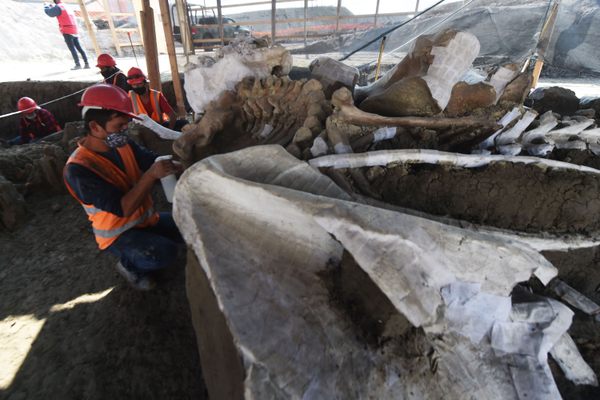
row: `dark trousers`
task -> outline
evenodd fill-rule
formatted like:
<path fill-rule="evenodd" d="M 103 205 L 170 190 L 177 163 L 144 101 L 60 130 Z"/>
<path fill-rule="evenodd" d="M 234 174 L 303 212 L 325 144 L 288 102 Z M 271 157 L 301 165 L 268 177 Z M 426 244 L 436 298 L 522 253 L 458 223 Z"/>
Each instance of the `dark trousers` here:
<path fill-rule="evenodd" d="M 76 66 L 79 66 L 80 64 L 77 52 L 78 50 L 84 62 L 84 64 L 88 64 L 88 62 L 86 54 L 79 42 L 78 37 L 68 34 L 63 34 L 64 39 L 71 53 L 74 60 Z"/>
<path fill-rule="evenodd" d="M 184 242 L 170 212 L 161 212 L 159 220 L 157 224 L 151 227 L 145 228 L 136 228 L 130 229 L 123 233 L 119 237 L 107 250 L 118 257 L 125 268 L 136 273 L 139 276 L 143 276 L 155 271 L 169 267 L 172 263 L 176 261 L 179 244 Z"/>

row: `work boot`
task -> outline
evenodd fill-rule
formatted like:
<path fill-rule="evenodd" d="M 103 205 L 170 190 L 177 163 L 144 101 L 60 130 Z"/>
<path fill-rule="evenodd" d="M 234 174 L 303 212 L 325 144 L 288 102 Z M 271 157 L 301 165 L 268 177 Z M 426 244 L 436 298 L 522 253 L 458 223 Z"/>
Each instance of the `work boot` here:
<path fill-rule="evenodd" d="M 81 69 L 81 66 L 80 65 L 76 65 L 72 68 L 70 69 L 73 70 L 77 70 Z"/>
<path fill-rule="evenodd" d="M 90 69 L 90 65 L 86 62 L 84 66 L 84 69 Z"/>
<path fill-rule="evenodd" d="M 120 261 L 115 265 L 117 272 L 123 276 L 132 287 L 138 290 L 145 291 L 151 290 L 156 286 L 156 282 L 152 278 L 148 276 L 140 276 L 139 274 L 124 267 Z"/>

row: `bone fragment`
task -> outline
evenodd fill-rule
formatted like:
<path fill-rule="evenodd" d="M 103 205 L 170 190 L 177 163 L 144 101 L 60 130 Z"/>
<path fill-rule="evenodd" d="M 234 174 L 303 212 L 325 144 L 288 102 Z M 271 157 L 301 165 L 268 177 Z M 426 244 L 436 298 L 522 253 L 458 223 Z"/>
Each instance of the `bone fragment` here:
<path fill-rule="evenodd" d="M 505 66 L 502 66 L 495 72 L 491 78 L 489 83 L 493 86 L 496 92 L 496 102 L 500 98 L 504 90 L 508 83 L 512 81 L 519 73 L 518 68 L 515 64 L 509 64 Z"/>
<path fill-rule="evenodd" d="M 561 280 L 557 279 L 551 283 L 549 288 L 552 292 L 561 298 L 565 302 L 589 315 L 595 315 L 600 314 L 600 306 Z"/>
<path fill-rule="evenodd" d="M 433 62 L 428 69 L 427 74 L 423 79 L 427 82 L 432 95 L 442 110 L 446 108 L 450 99 L 452 89 L 462 76 L 468 71 L 479 52 L 480 48 L 479 42 L 475 36 L 466 32 L 457 32 L 454 38 L 444 47 L 433 47 L 430 54 L 434 56 Z"/>
<path fill-rule="evenodd" d="M 553 129 L 557 124 L 558 126 L 558 121 L 552 112 L 548 111 L 540 117 L 540 126 L 534 129 L 525 132 L 522 137 L 522 143 L 526 144 L 532 142 L 537 139 L 544 139 L 547 133 Z"/>
<path fill-rule="evenodd" d="M 511 128 L 499 134 L 495 141 L 496 145 L 504 145 L 516 142 L 526 128 L 534 121 L 537 116 L 537 113 L 533 111 L 527 111 L 523 117 Z"/>
<path fill-rule="evenodd" d="M 145 114 L 141 114 L 137 117 L 142 119 L 132 119 L 133 122 L 144 126 L 152 131 L 157 134 L 160 138 L 170 140 L 175 140 L 179 138 L 182 134 L 182 133 L 167 128 L 156 122 L 149 116 Z"/>
<path fill-rule="evenodd" d="M 488 149 L 493 147 L 495 138 L 501 133 L 503 129 L 507 126 L 513 121 L 522 115 L 519 107 L 514 107 L 511 111 L 505 114 L 497 123 L 502 127 L 499 129 L 485 140 L 479 144 L 478 149 Z"/>
<path fill-rule="evenodd" d="M 553 358 L 558 364 L 561 369 L 564 373 L 567 379 L 578 385 L 587 385 L 598 386 L 597 378 L 594 372 L 588 364 L 583 359 L 572 338 L 565 332 L 554 345 L 554 347 L 549 351 Z"/>

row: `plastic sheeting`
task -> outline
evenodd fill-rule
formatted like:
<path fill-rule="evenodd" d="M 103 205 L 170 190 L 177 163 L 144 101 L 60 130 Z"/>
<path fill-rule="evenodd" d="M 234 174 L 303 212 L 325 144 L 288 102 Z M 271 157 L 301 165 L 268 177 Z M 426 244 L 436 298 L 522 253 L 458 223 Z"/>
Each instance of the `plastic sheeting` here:
<path fill-rule="evenodd" d="M 289 155 L 280 146 L 259 146 L 203 160 L 186 170 L 175 190 L 174 217 L 185 239 L 200 262 L 245 367 L 245 395 L 249 398 L 440 398 L 532 399 L 560 397 L 544 357 L 570 325 L 570 316 L 561 311 L 546 314 L 547 304 L 511 305 L 510 294 L 513 287 L 535 273 L 547 282 L 557 271 L 539 253 L 523 243 L 455 227 L 430 220 L 358 203 L 315 169 Z M 414 331 L 413 342 L 420 343 L 411 354 L 407 343 L 397 338 L 374 346 L 363 341 L 346 314 L 332 304 L 330 291 L 321 277 L 337 265 L 346 250 L 401 315 L 423 331 Z M 521 323 L 541 314 L 548 328 L 535 335 L 516 335 Z M 521 349 L 533 349 L 522 355 Z"/>

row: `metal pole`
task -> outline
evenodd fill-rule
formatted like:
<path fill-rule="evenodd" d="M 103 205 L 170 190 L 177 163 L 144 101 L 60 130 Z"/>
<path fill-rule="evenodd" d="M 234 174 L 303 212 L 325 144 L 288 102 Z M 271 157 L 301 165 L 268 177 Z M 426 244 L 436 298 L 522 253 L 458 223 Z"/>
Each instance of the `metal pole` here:
<path fill-rule="evenodd" d="M 374 26 L 376 29 L 377 25 L 378 13 L 379 10 L 380 0 L 377 0 L 376 5 L 375 15 L 374 20 Z"/>
<path fill-rule="evenodd" d="M 271 34 L 272 44 L 275 44 L 276 30 L 276 0 L 272 0 L 271 20 Z"/>
<path fill-rule="evenodd" d="M 172 33 L 172 26 L 169 14 L 169 7 L 168 0 L 159 0 L 162 20 L 166 43 L 170 64 L 173 84 L 176 100 L 178 116 L 182 117 L 186 115 L 183 96 L 183 91 L 179 74 L 174 41 Z"/>
<path fill-rule="evenodd" d="M 419 0 L 416 0 L 415 12 L 416 14 L 419 10 Z"/>
<path fill-rule="evenodd" d="M 224 46 L 224 37 L 223 20 L 222 15 L 221 0 L 217 0 L 218 15 L 219 27 L 219 33 L 221 41 L 221 46 Z"/>
<path fill-rule="evenodd" d="M 307 16 L 308 0 L 304 0 L 304 47 L 306 47 L 307 43 Z"/>
<path fill-rule="evenodd" d="M 341 6 L 342 0 L 338 0 L 336 14 L 336 26 L 335 32 L 339 37 L 339 21 Z"/>

